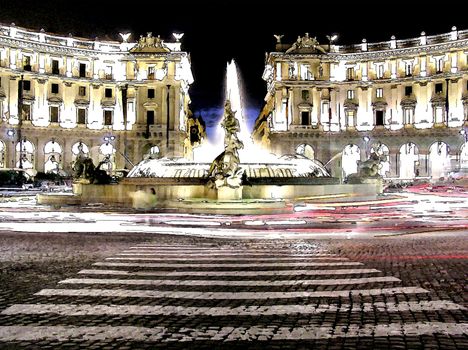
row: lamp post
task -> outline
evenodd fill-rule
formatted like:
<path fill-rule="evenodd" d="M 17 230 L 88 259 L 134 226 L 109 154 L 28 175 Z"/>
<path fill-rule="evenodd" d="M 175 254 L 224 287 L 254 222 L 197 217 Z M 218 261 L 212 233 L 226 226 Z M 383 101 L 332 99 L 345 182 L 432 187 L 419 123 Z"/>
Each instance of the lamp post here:
<path fill-rule="evenodd" d="M 369 156 L 368 155 L 368 143 L 370 139 L 368 136 L 364 136 L 363 139 L 365 143 L 365 154 L 367 160 Z"/>
<path fill-rule="evenodd" d="M 169 146 L 169 142 L 170 122 L 170 91 L 171 85 L 168 84 L 167 86 L 167 90 L 166 103 L 167 109 L 166 128 L 166 156 L 168 156 Z"/>
<path fill-rule="evenodd" d="M 21 169 L 23 168 L 22 149 L 22 130 L 23 98 L 23 76 L 22 74 L 18 84 L 18 113 L 17 111 L 18 119 L 17 141 L 17 144 L 19 144 L 20 151 L 19 152 L 19 166 L 17 166 Z"/>
<path fill-rule="evenodd" d="M 331 52 L 331 45 L 333 41 L 337 40 L 338 36 L 337 34 L 332 34 L 330 35 L 326 35 L 326 37 L 328 40 L 328 52 Z"/>

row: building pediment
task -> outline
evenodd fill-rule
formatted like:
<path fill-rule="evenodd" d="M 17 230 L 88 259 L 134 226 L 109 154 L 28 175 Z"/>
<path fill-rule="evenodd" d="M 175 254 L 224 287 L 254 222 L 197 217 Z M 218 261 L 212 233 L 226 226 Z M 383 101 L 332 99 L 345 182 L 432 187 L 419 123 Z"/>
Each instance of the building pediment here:
<path fill-rule="evenodd" d="M 63 99 L 60 97 L 56 96 L 52 96 L 47 99 L 50 104 L 59 104 L 63 103 Z M 24 100 L 24 97 L 23 98 Z"/>
<path fill-rule="evenodd" d="M 132 53 L 167 53 L 171 51 L 164 43 L 160 36 L 154 37 L 150 31 L 145 38 L 145 36 L 140 36 L 138 43 L 129 51 Z"/>
<path fill-rule="evenodd" d="M 437 94 L 433 96 L 430 101 L 433 105 L 444 105 L 446 101 L 446 99 L 444 95 L 440 94 Z"/>
<path fill-rule="evenodd" d="M 313 104 L 312 104 L 308 102 L 300 102 L 302 103 L 298 104 L 298 107 L 302 109 L 309 109 L 313 108 Z"/>
<path fill-rule="evenodd" d="M 372 101 L 372 106 L 376 109 L 382 108 L 386 108 L 388 104 L 387 103 L 385 100 L 381 99 L 378 99 L 373 102 Z"/>
<path fill-rule="evenodd" d="M 88 101 L 90 100 L 84 99 L 76 99 L 74 102 L 75 106 L 80 107 L 88 107 L 90 102 Z"/>
<path fill-rule="evenodd" d="M 465 93 L 462 97 L 462 101 L 464 105 L 468 104 L 468 93 Z"/>
<path fill-rule="evenodd" d="M 103 99 L 101 102 L 101 106 L 104 107 L 114 107 L 116 102 L 115 103 L 115 99 Z"/>
<path fill-rule="evenodd" d="M 154 102 L 150 101 L 143 103 L 143 106 L 147 109 L 156 109 L 158 106 L 158 104 Z"/>
<path fill-rule="evenodd" d="M 412 107 L 414 108 L 417 103 L 417 100 L 413 97 L 406 97 L 404 98 L 403 98 L 400 104 L 403 107 Z"/>
<path fill-rule="evenodd" d="M 346 99 L 343 104 L 344 108 L 353 109 L 357 109 L 359 107 L 359 103 L 356 100 L 352 99 Z"/>

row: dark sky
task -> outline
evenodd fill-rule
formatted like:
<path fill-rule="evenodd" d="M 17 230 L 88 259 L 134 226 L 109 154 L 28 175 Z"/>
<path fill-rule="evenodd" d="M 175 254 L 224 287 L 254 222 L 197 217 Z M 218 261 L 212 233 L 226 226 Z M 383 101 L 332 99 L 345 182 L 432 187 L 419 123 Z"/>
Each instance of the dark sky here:
<path fill-rule="evenodd" d="M 209 126 L 213 125 L 223 103 L 225 63 L 233 57 L 237 61 L 245 90 L 248 108 L 248 117 L 253 121 L 262 105 L 266 90 L 265 84 L 261 78 L 264 66 L 264 53 L 274 49 L 275 41 L 273 34 L 284 34 L 283 42 L 293 42 L 298 36 L 308 32 L 322 43 L 326 43 L 325 35 L 333 33 L 339 34 L 338 44 L 348 44 L 359 43 L 363 37 L 369 42 L 388 40 L 393 33 L 398 39 L 416 37 L 423 30 L 429 35 L 448 32 L 454 24 L 460 29 L 468 29 L 468 18 L 460 2 L 437 2 L 431 5 L 422 1 L 330 1 L 320 2 L 283 0 L 284 8 L 278 10 L 275 4 L 279 1 L 246 1 L 242 0 L 194 1 L 173 0 L 159 1 L 127 1 L 87 0 L 0 0 L 0 23 L 7 24 L 14 22 L 19 26 L 37 29 L 43 27 L 46 31 L 95 38 L 119 40 L 118 31 L 131 31 L 133 40 L 150 31 L 164 38 L 172 38 L 172 32 L 185 32 L 182 42 L 183 49 L 191 53 L 192 65 L 195 81 L 191 88 L 192 108 L 197 115 L 200 111 Z"/>

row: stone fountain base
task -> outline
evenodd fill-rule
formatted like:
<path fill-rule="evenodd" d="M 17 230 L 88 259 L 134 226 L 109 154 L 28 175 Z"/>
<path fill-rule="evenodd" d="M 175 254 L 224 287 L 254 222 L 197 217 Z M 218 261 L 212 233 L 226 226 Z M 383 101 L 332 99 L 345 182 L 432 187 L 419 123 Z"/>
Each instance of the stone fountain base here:
<path fill-rule="evenodd" d="M 138 192 L 149 197 L 153 196 L 151 188 L 156 192 L 156 201 L 147 201 L 156 204 L 150 208 L 197 213 L 251 214 L 268 213 L 291 211 L 288 203 L 313 199 L 319 201 L 334 198 L 345 198 L 357 200 L 358 198 L 375 199 L 382 191 L 381 181 L 365 181 L 365 183 L 347 184 L 341 184 L 337 178 L 319 178 L 313 179 L 293 178 L 271 179 L 265 178 L 253 181 L 253 183 L 234 189 L 227 187 L 222 187 L 218 190 L 207 187 L 205 179 L 197 179 L 139 178 L 126 178 L 120 184 L 98 185 L 77 183 L 73 185 L 74 196 L 57 196 L 53 194 L 44 194 L 38 195 L 37 200 L 39 204 L 57 205 L 86 205 L 99 203 L 115 207 L 128 208 L 137 207 L 133 194 Z"/>

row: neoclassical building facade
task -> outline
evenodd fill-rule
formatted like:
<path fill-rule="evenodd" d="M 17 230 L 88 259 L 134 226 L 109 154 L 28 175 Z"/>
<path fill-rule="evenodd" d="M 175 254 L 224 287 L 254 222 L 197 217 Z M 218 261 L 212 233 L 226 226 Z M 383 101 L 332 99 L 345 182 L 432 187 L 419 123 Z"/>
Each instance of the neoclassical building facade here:
<path fill-rule="evenodd" d="M 130 168 L 144 157 L 151 154 L 159 156 L 191 156 L 192 146 L 203 139 L 203 131 L 197 119 L 193 117 L 189 109 L 190 98 L 188 91 L 193 81 L 189 54 L 181 50 L 180 34 L 174 34 L 175 41 L 166 42 L 149 33 L 135 42 L 128 42 L 129 34 L 121 34 L 122 42 L 91 40 L 69 36 L 61 36 L 19 28 L 13 24 L 9 26 L 0 25 L 0 168 L 23 167 L 47 172 L 60 169 L 67 173 L 71 172 L 71 165 L 78 153 L 83 152 L 92 158 L 95 164 L 105 160 L 103 167 L 109 171 L 125 167 Z"/>
<path fill-rule="evenodd" d="M 434 179 L 446 176 L 451 169 L 468 166 L 468 94 L 467 90 L 468 72 L 468 30 L 458 30 L 454 26 L 449 33 L 429 36 L 422 32 L 418 38 L 397 40 L 393 35 L 389 42 L 369 43 L 363 38 L 361 45 L 335 46 L 330 35 L 328 44 L 321 45 L 307 33 L 292 44 L 283 44 L 281 35 L 275 35 L 277 42 L 275 51 L 267 55 L 263 79 L 268 83 L 264 106 L 254 126 L 253 138 L 276 154 L 299 153 L 321 160 L 336 177 L 344 178 L 358 170 L 358 161 L 363 161 L 373 152 L 385 154 L 386 161 L 381 165 L 380 173 L 387 178 L 412 179 L 416 177 L 428 177 Z"/>

